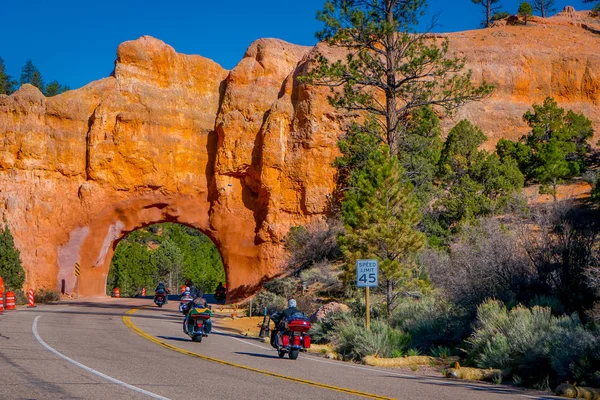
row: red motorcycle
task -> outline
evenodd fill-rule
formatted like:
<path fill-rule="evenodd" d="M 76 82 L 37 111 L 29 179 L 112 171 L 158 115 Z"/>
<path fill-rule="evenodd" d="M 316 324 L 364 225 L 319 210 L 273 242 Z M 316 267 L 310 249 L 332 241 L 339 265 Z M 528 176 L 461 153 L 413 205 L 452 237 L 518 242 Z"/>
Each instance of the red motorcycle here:
<path fill-rule="evenodd" d="M 279 357 L 283 358 L 287 352 L 289 358 L 293 360 L 297 359 L 300 351 L 306 352 L 312 342 L 310 336 L 307 332 L 311 329 L 311 324 L 308 318 L 303 314 L 294 314 L 287 320 L 276 313 L 270 317 L 275 323 L 278 329 L 271 332 L 271 346 L 277 349 Z"/>

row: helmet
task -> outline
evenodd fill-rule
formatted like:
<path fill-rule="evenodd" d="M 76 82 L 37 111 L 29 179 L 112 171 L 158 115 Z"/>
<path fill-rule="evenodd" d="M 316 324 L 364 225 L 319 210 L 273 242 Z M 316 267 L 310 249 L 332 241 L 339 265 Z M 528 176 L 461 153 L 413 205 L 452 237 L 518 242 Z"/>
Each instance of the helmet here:
<path fill-rule="evenodd" d="M 190 291 L 190 288 L 189 287 L 185 287 L 185 291 Z"/>
<path fill-rule="evenodd" d="M 158 285 L 159 284 L 160 285 L 164 285 L 163 281 L 159 281 Z"/>
<path fill-rule="evenodd" d="M 288 302 L 288 307 L 291 308 L 295 308 L 296 306 L 296 301 L 294 299 L 290 299 Z"/>

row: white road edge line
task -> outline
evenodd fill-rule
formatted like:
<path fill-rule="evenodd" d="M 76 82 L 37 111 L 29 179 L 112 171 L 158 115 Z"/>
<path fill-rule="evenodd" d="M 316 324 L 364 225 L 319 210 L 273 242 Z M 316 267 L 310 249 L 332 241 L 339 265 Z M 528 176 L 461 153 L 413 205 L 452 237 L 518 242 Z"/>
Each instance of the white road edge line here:
<path fill-rule="evenodd" d="M 64 355 L 53 348 L 43 341 L 38 332 L 37 325 L 39 320 L 41 316 L 36 316 L 33 323 L 32 328 L 34 335 L 38 342 L 48 350 L 63 359 L 87 371 L 107 380 L 111 382 L 125 387 L 132 390 L 146 395 L 153 398 L 157 399 L 166 400 L 170 400 L 170 399 L 153 393 L 129 384 L 116 379 L 102 373 L 84 365 Z"/>

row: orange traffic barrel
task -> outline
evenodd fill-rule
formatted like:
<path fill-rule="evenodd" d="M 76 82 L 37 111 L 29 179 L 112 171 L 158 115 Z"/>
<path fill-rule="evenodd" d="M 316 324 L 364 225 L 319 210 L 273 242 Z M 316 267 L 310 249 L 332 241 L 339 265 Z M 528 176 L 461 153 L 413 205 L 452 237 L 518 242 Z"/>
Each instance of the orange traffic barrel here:
<path fill-rule="evenodd" d="M 3 279 L 0 275 L 0 293 L 3 293 L 5 290 Z"/>
<path fill-rule="evenodd" d="M 146 295 L 146 288 L 142 288 L 142 296 L 145 297 Z"/>
<path fill-rule="evenodd" d="M 16 310 L 15 298 L 15 294 L 16 293 L 8 291 L 10 292 L 6 292 L 6 310 Z"/>
<path fill-rule="evenodd" d="M 1 315 L 4 311 L 4 295 L 3 291 L 0 291 L 0 313 Z"/>
<path fill-rule="evenodd" d="M 115 298 L 120 298 L 120 289 L 118 288 L 114 288 L 113 290 L 113 294 Z"/>
<path fill-rule="evenodd" d="M 28 308 L 32 308 L 35 307 L 34 290 L 30 288 L 28 291 Z"/>

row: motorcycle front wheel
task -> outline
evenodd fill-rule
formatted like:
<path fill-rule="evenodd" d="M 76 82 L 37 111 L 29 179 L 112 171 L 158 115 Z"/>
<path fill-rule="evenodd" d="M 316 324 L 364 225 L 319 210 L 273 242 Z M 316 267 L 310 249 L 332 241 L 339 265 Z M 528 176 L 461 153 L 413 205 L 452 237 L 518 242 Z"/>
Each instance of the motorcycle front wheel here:
<path fill-rule="evenodd" d="M 285 351 L 281 350 L 278 350 L 278 354 L 279 358 L 283 358 L 285 355 Z"/>
<path fill-rule="evenodd" d="M 192 336 L 192 341 L 200 343 L 202 340 L 202 336 L 201 334 L 199 335 L 196 334 Z"/>
<path fill-rule="evenodd" d="M 289 354 L 289 358 L 292 360 L 296 360 L 298 357 L 299 353 L 299 349 L 291 349 Z"/>

